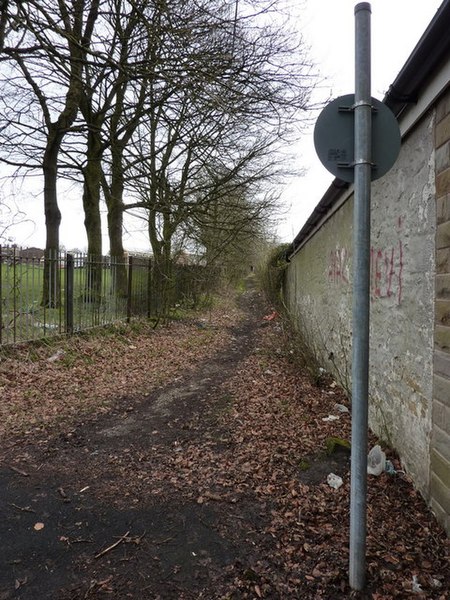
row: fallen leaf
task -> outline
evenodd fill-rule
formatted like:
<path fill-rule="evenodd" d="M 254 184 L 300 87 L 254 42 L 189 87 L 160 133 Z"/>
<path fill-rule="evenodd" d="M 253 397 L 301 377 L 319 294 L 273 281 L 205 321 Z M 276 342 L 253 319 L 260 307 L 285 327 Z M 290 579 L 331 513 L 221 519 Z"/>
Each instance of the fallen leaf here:
<path fill-rule="evenodd" d="M 204 494 L 204 497 L 210 500 L 217 501 L 221 501 L 222 499 L 222 497 L 218 494 L 206 491 Z"/>
<path fill-rule="evenodd" d="M 181 375 L 221 352 L 227 344 L 241 345 L 230 338 L 229 321 L 239 323 L 233 315 L 225 320 L 221 309 L 222 329 L 212 345 L 198 338 L 198 331 L 178 323 L 163 331 L 145 330 L 145 335 L 124 334 L 106 339 L 87 336 L 63 344 L 71 358 L 66 368 L 46 362 L 46 347 L 34 349 L 40 360 L 30 363 L 29 350 L 17 348 L 14 360 L 0 360 L 0 390 L 9 397 L 0 407 L 0 430 L 23 432 L 24 444 L 15 458 L 30 470 L 34 463 L 26 461 L 25 447 L 57 422 L 57 429 L 46 442 L 60 450 L 51 461 L 70 459 L 66 468 L 81 468 L 70 458 L 83 460 L 83 479 L 95 482 L 95 492 L 106 501 L 129 508 L 150 500 L 198 503 L 198 509 L 226 540 L 228 535 L 251 550 L 248 557 L 214 578 L 204 597 L 263 598 L 350 598 L 348 579 L 348 503 L 345 495 L 330 489 L 323 481 L 334 468 L 347 483 L 349 466 L 348 453 L 351 420 L 338 408 L 350 402 L 338 386 L 315 385 L 286 351 L 293 347 L 278 324 L 284 321 L 282 316 L 266 328 L 257 328 L 254 348 L 250 344 L 242 361 L 230 363 L 233 372 L 220 374 L 220 390 L 212 371 L 202 373 L 212 380 L 202 384 L 180 413 L 181 403 L 167 406 L 171 419 L 142 419 L 142 435 L 123 449 L 120 438 L 105 438 L 97 450 L 90 426 L 81 428 L 84 411 L 105 415 L 114 408 L 111 399 L 126 398 L 119 415 L 112 411 L 110 423 L 119 424 L 133 404 L 148 393 L 180 390 L 182 399 L 189 383 Z M 389 480 L 386 475 L 371 481 L 368 490 L 368 574 L 371 600 L 390 600 L 396 597 L 412 598 L 413 573 L 429 598 L 449 599 L 448 541 L 404 472 Z M 169 512 L 148 544 L 165 545 L 179 537 L 179 519 Z M 140 537 L 120 537 L 124 549 L 115 556 L 118 581 L 129 573 L 129 544 L 139 544 Z M 114 586 L 107 573 L 91 571 L 91 595 L 108 593 Z M 81 528 L 78 536 L 61 531 L 55 535 L 61 549 L 80 542 L 93 543 L 81 535 L 88 523 L 81 519 L 75 526 Z M 60 501 L 85 485 L 78 479 L 68 479 L 67 487 L 53 490 Z M 146 576 L 150 570 L 147 557 L 161 565 L 165 554 L 146 554 L 141 564 L 137 555 L 136 564 Z M 148 413 L 136 402 L 134 425 Z M 398 473 L 402 465 L 392 450 L 388 453 Z M 36 397 L 24 406 L 24 394 L 31 388 Z M 228 504 L 220 511 L 213 511 L 213 499 Z M 328 448 L 329 439 L 347 442 L 343 446 Z M 195 550 L 200 566 L 211 559 Z M 141 352 L 124 352 L 124 340 Z M 116 531 L 107 529 L 112 538 L 110 549 L 117 544 Z M 149 578 L 148 597 L 158 597 Z M 21 586 L 19 569 L 9 582 L 12 589 L 16 578 Z M 309 463 L 308 470 L 299 469 L 300 457 Z M 328 416 L 341 415 L 341 420 L 321 421 Z M 106 467 L 112 477 L 98 478 Z M 370 432 L 370 446 L 378 442 Z M 217 335 L 211 327 L 207 335 Z M 263 375 L 268 369 L 274 376 Z M 189 590 L 181 589 L 179 597 Z"/>
<path fill-rule="evenodd" d="M 25 579 L 16 579 L 15 582 L 15 586 L 14 584 L 15 590 L 16 590 L 20 589 L 19 588 L 27 583 L 27 577 L 23 578 Z"/>

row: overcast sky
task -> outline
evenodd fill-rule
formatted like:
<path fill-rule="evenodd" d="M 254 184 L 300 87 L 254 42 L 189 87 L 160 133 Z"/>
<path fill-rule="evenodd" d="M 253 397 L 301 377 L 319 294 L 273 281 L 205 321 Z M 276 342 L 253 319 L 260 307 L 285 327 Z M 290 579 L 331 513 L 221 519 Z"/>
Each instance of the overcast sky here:
<path fill-rule="evenodd" d="M 318 92 L 317 100 L 323 101 L 328 97 L 334 98 L 354 91 L 354 8 L 358 2 L 351 0 L 293 0 L 293 5 L 297 7 L 298 15 L 296 22 L 310 49 L 312 57 L 326 83 Z M 381 100 L 402 67 L 441 4 L 441 0 L 372 0 L 371 34 L 372 40 L 372 96 Z M 300 168 L 306 169 L 306 175 L 293 181 L 283 192 L 284 203 L 288 210 L 285 222 L 279 227 L 278 234 L 283 241 L 292 241 L 334 178 L 322 166 L 315 153 L 312 140 L 313 130 L 312 125 L 299 145 L 291 149 Z M 62 213 L 61 242 L 68 249 L 86 247 L 82 208 L 76 199 L 78 191 L 72 203 L 64 193 L 60 202 Z M 45 247 L 45 234 L 41 198 L 37 197 L 27 202 L 27 210 L 32 218 L 27 227 L 12 232 L 16 242 L 25 246 Z M 127 249 L 148 250 L 148 238 L 145 233 L 139 233 L 140 223 L 128 222 L 129 234 L 123 238 Z M 105 234 L 104 245 L 108 244 Z"/>
<path fill-rule="evenodd" d="M 332 98 L 354 92 L 354 33 L 355 29 L 354 8 L 359 3 L 352 0 L 304 0 L 299 21 L 302 33 L 311 49 L 312 56 L 328 84 L 323 91 L 323 98 L 328 92 Z M 372 96 L 381 100 L 403 66 L 441 4 L 442 0 L 371 0 L 371 10 Z M 334 179 L 320 163 L 313 146 L 313 126 L 295 151 L 299 164 L 307 170 L 306 175 L 294 181 L 285 192 L 284 197 L 289 208 L 287 219 L 278 230 L 283 241 L 292 241 Z"/>

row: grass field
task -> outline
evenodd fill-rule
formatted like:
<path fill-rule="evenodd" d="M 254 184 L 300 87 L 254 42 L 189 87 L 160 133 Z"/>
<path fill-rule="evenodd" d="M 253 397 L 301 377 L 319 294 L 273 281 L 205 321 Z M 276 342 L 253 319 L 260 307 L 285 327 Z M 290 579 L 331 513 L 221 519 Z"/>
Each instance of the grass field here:
<path fill-rule="evenodd" d="M 74 255 L 73 268 L 67 268 L 66 256 L 59 257 L 51 262 L 57 269 L 52 269 L 53 281 L 48 282 L 49 295 L 52 301 L 45 306 L 43 302 L 44 274 L 44 263 L 38 259 L 24 259 L 10 254 L 5 256 L 0 249 L 0 345 L 35 340 L 55 335 L 109 324 L 136 316 L 157 316 L 159 309 L 157 294 L 151 284 L 152 278 L 150 259 L 139 259 L 132 262 L 117 262 L 107 257 L 94 260 L 82 255 Z M 202 267 L 179 266 L 174 270 L 175 278 L 173 285 L 173 302 L 178 305 L 187 301 L 196 303 L 204 288 L 203 282 L 211 280 Z"/>
<path fill-rule="evenodd" d="M 0 279 L 1 343 L 5 344 L 36 339 L 66 332 L 67 326 L 67 270 L 63 264 L 58 269 L 59 285 L 52 285 L 53 309 L 42 305 L 44 277 L 44 265 L 37 261 L 11 261 L 1 265 Z M 73 271 L 73 330 L 77 331 L 125 319 L 130 309 L 126 293 L 117 293 L 114 277 L 114 268 L 100 263 L 98 271 L 101 279 L 94 294 L 88 292 L 89 288 L 88 284 L 92 277 L 93 267 L 83 266 L 75 267 Z M 134 269 L 132 295 L 135 301 L 131 306 L 136 310 L 136 300 L 143 296 L 143 287 L 147 288 L 147 274 L 141 269 Z"/>

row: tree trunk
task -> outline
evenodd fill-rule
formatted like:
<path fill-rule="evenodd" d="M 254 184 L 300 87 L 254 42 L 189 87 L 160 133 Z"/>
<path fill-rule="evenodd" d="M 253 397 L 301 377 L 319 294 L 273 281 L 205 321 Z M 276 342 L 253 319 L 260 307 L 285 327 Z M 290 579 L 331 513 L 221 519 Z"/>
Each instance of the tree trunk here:
<path fill-rule="evenodd" d="M 158 319 L 166 320 L 168 316 L 170 308 L 172 305 L 173 289 L 173 273 L 170 246 L 163 244 L 155 254 L 154 250 L 153 285 L 154 303 Z"/>
<path fill-rule="evenodd" d="M 58 206 L 57 197 L 57 163 L 59 150 L 62 139 L 62 134 L 57 131 L 49 134 L 43 160 L 44 188 L 44 206 L 46 230 L 46 242 L 44 268 L 44 278 L 42 298 L 41 306 L 52 308 L 59 306 L 60 300 L 60 280 L 58 260 L 59 246 L 59 229 L 61 221 L 61 214 Z"/>
<path fill-rule="evenodd" d="M 97 132 L 92 130 L 88 132 L 87 151 L 87 164 L 83 171 L 84 180 L 83 197 L 83 205 L 85 217 L 84 221 L 88 242 L 88 272 L 86 282 L 86 287 L 84 293 L 84 301 L 89 302 L 99 302 L 101 294 L 102 268 L 101 260 L 102 252 L 101 218 L 100 211 L 100 193 L 102 173 L 101 164 L 101 139 Z"/>
<path fill-rule="evenodd" d="M 155 305 L 158 318 L 164 320 L 168 317 L 170 309 L 173 303 L 174 282 L 173 277 L 173 267 L 171 254 L 173 229 L 168 215 L 163 215 L 163 224 L 160 240 L 158 234 L 157 211 L 149 209 L 149 236 L 152 248 L 154 258 L 153 281 L 153 291 L 155 298 Z"/>
<path fill-rule="evenodd" d="M 110 253 L 116 264 L 116 271 L 115 275 L 116 291 L 121 297 L 127 295 L 127 273 L 124 259 L 123 236 L 123 200 L 124 184 L 122 159 L 123 151 L 121 144 L 116 142 L 112 149 L 111 180 L 110 190 L 105 195 L 108 212 L 108 230 L 110 245 Z"/>

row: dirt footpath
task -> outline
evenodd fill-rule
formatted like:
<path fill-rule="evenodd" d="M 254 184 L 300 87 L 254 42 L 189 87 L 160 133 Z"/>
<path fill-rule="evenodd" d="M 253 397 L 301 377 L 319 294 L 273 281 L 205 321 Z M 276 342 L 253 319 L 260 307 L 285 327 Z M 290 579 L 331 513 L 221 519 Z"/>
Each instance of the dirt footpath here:
<path fill-rule="evenodd" d="M 350 418 L 343 413 L 338 420 L 325 420 L 346 399 L 331 380 L 318 388 L 296 370 L 290 359 L 292 352 L 278 322 L 262 320 L 267 310 L 256 292 L 247 292 L 240 300 L 245 318 L 226 324 L 228 339 L 193 368 L 177 371 L 169 382 L 146 395 L 129 393 L 112 400 L 104 412 L 63 421 L 44 435 L 24 432 L 5 441 L 0 469 L 0 538 L 0 600 L 19 600 L 109 598 L 157 599 L 324 598 L 412 598 L 420 587 L 423 598 L 449 598 L 448 542 L 405 475 L 379 477 L 369 488 L 368 592 L 353 596 L 347 586 L 349 458 L 346 451 L 325 452 L 330 437 L 349 438 Z M 193 345 L 200 331 L 220 327 L 209 321 L 191 322 Z M 331 470 L 342 477 L 344 485 L 336 491 L 325 482 Z M 89 383 L 95 389 L 95 376 Z"/>

